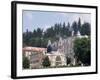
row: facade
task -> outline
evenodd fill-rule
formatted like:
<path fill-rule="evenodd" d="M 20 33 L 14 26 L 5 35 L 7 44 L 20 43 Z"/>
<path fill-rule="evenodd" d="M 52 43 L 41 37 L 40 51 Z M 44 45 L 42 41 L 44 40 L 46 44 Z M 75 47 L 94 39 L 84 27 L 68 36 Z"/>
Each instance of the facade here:
<path fill-rule="evenodd" d="M 51 43 L 49 39 L 47 48 L 48 50 L 48 46 L 51 46 L 52 50 L 51 48 L 51 51 L 46 53 L 46 54 L 49 58 L 51 62 L 51 66 L 67 66 L 67 57 L 71 58 L 71 62 L 74 66 L 75 64 L 74 53 L 73 49 L 73 45 L 74 37 L 70 37 L 66 39 L 62 39 L 60 36 L 59 41 L 57 41 L 53 43 Z"/>
<path fill-rule="evenodd" d="M 73 49 L 74 45 L 74 40 L 77 38 L 81 38 L 86 37 L 86 38 L 89 36 L 81 36 L 79 31 L 78 31 L 76 36 L 75 37 L 73 33 L 75 32 L 72 32 L 72 36 L 67 38 L 62 39 L 62 37 L 59 37 L 59 40 L 52 43 L 51 43 L 50 39 L 48 42 L 47 49 L 48 50 L 48 47 L 51 47 L 51 51 L 48 52 L 47 50 L 47 53 L 46 54 L 49 58 L 51 62 L 51 66 L 62 66 L 66 65 L 67 66 L 71 64 L 72 65 L 76 65 L 76 61 L 75 54 Z M 69 57 L 71 61 L 70 64 L 67 64 L 68 59 Z M 60 60 L 57 59 L 58 57 L 59 59 Z"/>
<path fill-rule="evenodd" d="M 34 68 L 41 68 L 43 66 L 41 65 L 45 52 L 46 52 L 46 48 L 32 47 L 24 47 L 23 50 L 23 55 L 29 59 L 30 63 L 30 67 L 31 69 Z"/>
<path fill-rule="evenodd" d="M 52 51 L 51 53 L 47 53 L 46 56 L 48 56 L 49 59 L 51 64 L 51 67 L 64 66 L 66 65 L 66 59 L 65 55 L 60 53 L 57 51 Z"/>

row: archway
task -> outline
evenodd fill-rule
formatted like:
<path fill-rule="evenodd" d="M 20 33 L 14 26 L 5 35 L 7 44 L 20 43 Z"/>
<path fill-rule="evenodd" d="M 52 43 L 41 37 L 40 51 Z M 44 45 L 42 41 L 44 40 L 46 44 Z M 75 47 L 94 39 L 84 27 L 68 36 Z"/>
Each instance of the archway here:
<path fill-rule="evenodd" d="M 56 58 L 56 66 L 60 66 L 62 63 L 61 58 L 62 57 L 58 56 Z"/>

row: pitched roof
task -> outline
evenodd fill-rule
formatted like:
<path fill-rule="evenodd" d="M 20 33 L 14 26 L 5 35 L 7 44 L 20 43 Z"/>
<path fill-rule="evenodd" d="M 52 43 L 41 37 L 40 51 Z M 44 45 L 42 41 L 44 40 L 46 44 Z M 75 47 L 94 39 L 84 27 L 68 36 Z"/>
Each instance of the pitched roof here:
<path fill-rule="evenodd" d="M 23 51 L 33 51 L 38 52 L 42 52 L 47 50 L 47 48 L 34 47 L 25 47 L 24 46 Z"/>

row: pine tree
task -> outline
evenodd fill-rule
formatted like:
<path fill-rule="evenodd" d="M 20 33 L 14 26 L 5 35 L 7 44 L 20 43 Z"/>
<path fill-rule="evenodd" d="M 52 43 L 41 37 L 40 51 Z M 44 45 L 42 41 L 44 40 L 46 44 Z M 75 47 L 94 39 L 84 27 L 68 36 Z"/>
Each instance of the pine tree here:
<path fill-rule="evenodd" d="M 79 17 L 78 24 L 78 31 L 82 30 L 81 29 L 81 19 Z"/>
<path fill-rule="evenodd" d="M 72 27 L 74 31 L 74 35 L 76 35 L 78 31 L 78 29 L 77 22 L 75 20 L 72 25 Z"/>

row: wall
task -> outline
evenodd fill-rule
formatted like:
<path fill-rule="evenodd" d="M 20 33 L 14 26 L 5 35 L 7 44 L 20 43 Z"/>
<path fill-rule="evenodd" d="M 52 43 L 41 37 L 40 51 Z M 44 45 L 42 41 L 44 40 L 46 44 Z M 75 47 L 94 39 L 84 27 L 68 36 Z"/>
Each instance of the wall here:
<path fill-rule="evenodd" d="M 11 0 L 0 0 L 0 80 L 11 80 L 10 76 L 11 68 L 10 70 L 11 66 L 10 66 L 11 64 L 11 11 L 10 13 L 11 4 L 10 6 Z M 89 75 L 85 75 L 69 76 L 57 77 L 45 78 L 41 78 L 44 80 L 57 80 L 55 79 L 62 80 L 99 80 L 100 78 L 100 73 L 99 74 Z M 71 4 L 77 4 L 90 5 L 88 4 L 93 5 L 98 5 L 100 10 L 100 1 L 100 0 L 30 0 L 33 1 L 37 1 L 41 2 L 39 1 L 46 2 L 50 2 L 54 3 L 52 2 Z M 29 80 L 42 80 L 39 78 L 35 78 L 37 79 L 26 79 Z M 98 32 L 99 30 L 98 34 L 100 34 L 100 27 L 98 27 Z M 98 17 L 99 18 L 98 21 L 100 21 L 100 15 Z M 98 41 L 100 41 L 100 37 L 99 36 Z M 100 26 L 100 23 L 98 23 L 98 26 Z M 100 57 L 100 54 L 98 54 L 98 57 Z M 97 60 L 100 61 L 100 58 Z M 99 15 L 100 13 L 100 11 L 99 9 Z M 100 67 L 100 63 L 98 66 Z M 100 44 L 100 42 L 97 43 Z M 100 45 L 97 46 L 100 47 Z M 100 48 L 99 51 L 100 53 Z M 100 71 L 100 69 L 98 70 Z"/>

